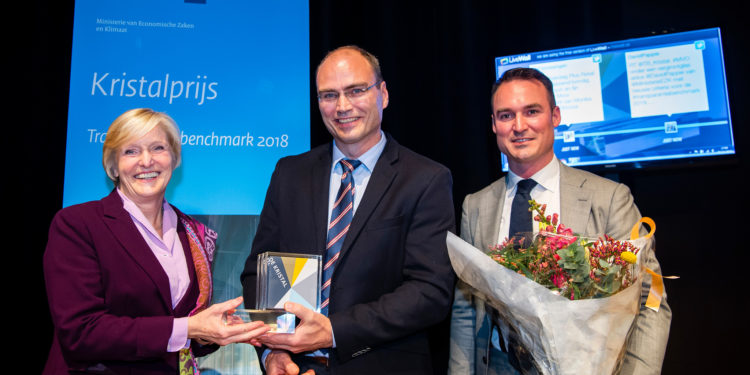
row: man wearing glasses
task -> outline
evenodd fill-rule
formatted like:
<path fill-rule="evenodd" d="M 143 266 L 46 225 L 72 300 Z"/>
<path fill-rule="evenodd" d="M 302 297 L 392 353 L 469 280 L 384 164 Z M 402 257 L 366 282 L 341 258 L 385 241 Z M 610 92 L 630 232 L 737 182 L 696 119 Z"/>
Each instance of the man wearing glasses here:
<path fill-rule="evenodd" d="M 356 46 L 345 46 L 330 52 L 318 66 L 316 78 L 319 107 L 323 121 L 334 139 L 332 143 L 317 147 L 306 153 L 280 159 L 272 176 L 258 228 L 242 277 L 246 302 L 255 301 L 257 255 L 266 251 L 321 254 L 324 260 L 320 314 L 290 302 L 286 308 L 301 320 L 294 334 L 271 334 L 260 339 L 261 364 L 269 374 L 294 374 L 312 370 L 317 374 L 433 374 L 428 339 L 429 329 L 445 319 L 450 310 L 455 279 L 447 254 L 445 240 L 447 231 L 453 231 L 455 225 L 452 198 L 452 180 L 448 169 L 400 145 L 381 129 L 383 110 L 388 105 L 389 95 L 376 57 Z"/>

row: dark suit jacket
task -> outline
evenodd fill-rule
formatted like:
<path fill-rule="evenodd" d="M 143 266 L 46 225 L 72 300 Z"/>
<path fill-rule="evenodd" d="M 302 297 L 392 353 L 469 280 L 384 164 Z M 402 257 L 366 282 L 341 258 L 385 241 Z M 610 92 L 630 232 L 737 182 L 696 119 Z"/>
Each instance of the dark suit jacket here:
<path fill-rule="evenodd" d="M 132 221 L 117 192 L 113 190 L 110 195 L 101 200 L 68 207 L 58 212 L 51 224 L 48 242 L 44 257 L 44 269 L 47 292 L 55 333 L 44 374 L 67 374 L 69 369 L 85 369 L 95 367 L 106 368 L 115 373 L 135 374 L 177 373 L 177 353 L 166 352 L 174 318 L 187 316 L 195 305 L 199 291 L 189 245 L 184 226 L 178 222 L 178 232 L 187 261 L 191 282 L 188 291 L 176 308 L 172 308 L 168 277 Z M 216 346 L 201 347 L 193 341 L 194 353 L 200 355 L 215 350 Z"/>
<path fill-rule="evenodd" d="M 399 145 L 388 135 L 387 144 L 375 167 L 345 240 L 332 279 L 329 314 L 337 347 L 331 351 L 331 372 L 344 374 L 395 373 L 413 374 L 432 373 L 427 329 L 446 318 L 450 309 L 455 277 L 448 258 L 445 240 L 448 231 L 454 231 L 455 221 L 452 200 L 452 180 L 448 169 Z M 326 238 L 330 172 L 332 164 L 332 143 L 300 155 L 283 158 L 278 163 L 272 177 L 251 252 L 241 277 L 246 301 L 255 301 L 257 255 L 263 252 L 273 251 L 324 254 Z"/>

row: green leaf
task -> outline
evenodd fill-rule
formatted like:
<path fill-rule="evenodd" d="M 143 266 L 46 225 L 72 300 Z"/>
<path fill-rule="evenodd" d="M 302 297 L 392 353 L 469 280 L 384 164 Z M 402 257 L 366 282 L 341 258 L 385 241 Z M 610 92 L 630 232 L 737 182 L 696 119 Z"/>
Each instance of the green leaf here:
<path fill-rule="evenodd" d="M 525 264 L 521 263 L 517 263 L 519 264 L 520 271 L 521 270 L 527 278 L 532 279 L 534 278 L 534 276 L 532 272 L 527 268 Z"/>

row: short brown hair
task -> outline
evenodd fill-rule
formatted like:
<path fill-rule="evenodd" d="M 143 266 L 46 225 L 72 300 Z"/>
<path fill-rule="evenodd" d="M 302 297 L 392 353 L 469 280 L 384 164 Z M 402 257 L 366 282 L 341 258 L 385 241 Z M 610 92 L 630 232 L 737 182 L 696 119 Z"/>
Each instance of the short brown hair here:
<path fill-rule="evenodd" d="M 493 104 L 494 96 L 499 87 L 504 83 L 516 80 L 537 81 L 543 84 L 547 92 L 550 105 L 550 109 L 554 108 L 556 105 L 553 88 L 553 83 L 547 76 L 537 69 L 520 67 L 508 70 L 494 83 L 491 92 L 491 105 L 492 111 L 494 111 Z"/>

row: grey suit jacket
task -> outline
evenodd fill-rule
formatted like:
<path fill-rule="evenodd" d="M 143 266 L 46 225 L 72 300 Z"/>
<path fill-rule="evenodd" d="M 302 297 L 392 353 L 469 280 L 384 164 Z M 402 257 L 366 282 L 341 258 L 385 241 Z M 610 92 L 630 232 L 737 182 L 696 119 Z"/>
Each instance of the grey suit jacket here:
<path fill-rule="evenodd" d="M 592 235 L 606 233 L 617 239 L 629 238 L 630 229 L 641 217 L 628 187 L 585 171 L 565 166 L 560 163 L 561 221 L 575 232 Z M 490 322 L 485 312 L 483 300 L 474 294 L 467 285 L 459 281 L 457 286 L 452 311 L 449 374 L 469 374 L 508 373 L 508 363 L 491 363 L 491 351 L 495 351 L 489 339 L 491 333 Z M 640 311 L 635 321 L 635 327 L 627 344 L 627 351 L 620 374 L 660 374 L 669 333 L 671 310 L 665 298 L 658 313 L 644 307 L 650 286 L 650 276 L 646 276 L 642 286 L 642 301 Z M 502 178 L 480 191 L 466 196 L 462 207 L 461 238 L 481 250 L 496 244 L 498 239 L 507 179 Z M 651 256 L 645 260 L 648 267 L 660 273 L 660 267 L 655 257 Z"/>

